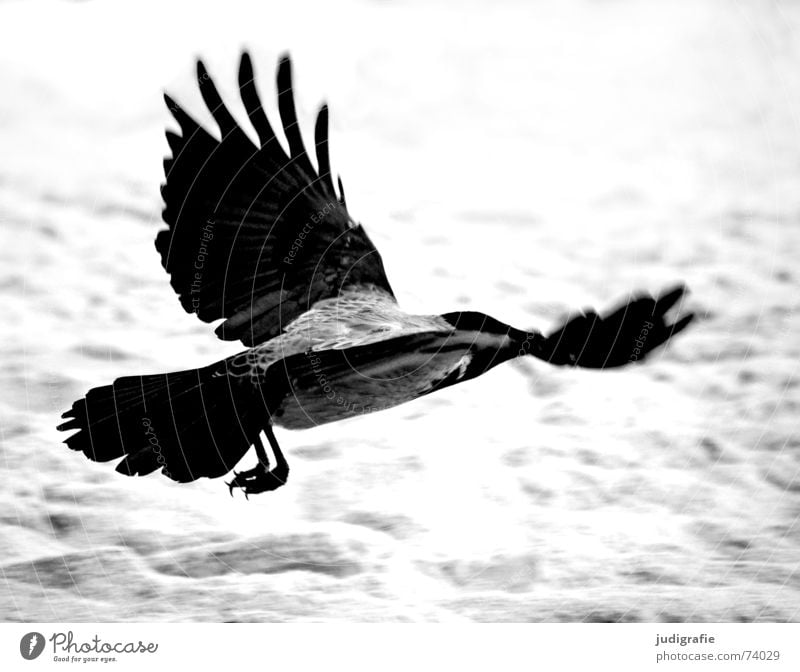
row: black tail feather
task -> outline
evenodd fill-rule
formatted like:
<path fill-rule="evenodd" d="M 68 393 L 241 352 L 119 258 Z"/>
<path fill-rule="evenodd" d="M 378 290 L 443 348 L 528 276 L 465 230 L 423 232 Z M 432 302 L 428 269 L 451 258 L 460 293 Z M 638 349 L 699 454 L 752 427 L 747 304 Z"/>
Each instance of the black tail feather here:
<path fill-rule="evenodd" d="M 202 477 L 217 477 L 228 473 L 244 455 L 269 420 L 265 404 L 249 379 L 227 375 L 225 362 L 210 367 L 173 373 L 119 378 L 111 385 L 92 389 L 61 417 L 68 419 L 57 429 L 64 430 L 80 429 L 64 441 L 72 449 L 81 451 L 91 460 L 104 462 L 122 457 L 116 471 L 129 475 L 146 475 L 160 468 L 163 474 L 176 481 L 187 482 Z"/>
<path fill-rule="evenodd" d="M 602 317 L 594 312 L 578 315 L 542 341 L 540 349 L 532 354 L 553 364 L 593 368 L 610 368 L 622 366 L 642 359 L 655 349 L 687 327 L 695 315 L 689 313 L 673 324 L 666 324 L 664 316 L 687 292 L 685 286 L 679 286 L 665 292 L 657 298 L 649 296 L 634 298 Z"/>

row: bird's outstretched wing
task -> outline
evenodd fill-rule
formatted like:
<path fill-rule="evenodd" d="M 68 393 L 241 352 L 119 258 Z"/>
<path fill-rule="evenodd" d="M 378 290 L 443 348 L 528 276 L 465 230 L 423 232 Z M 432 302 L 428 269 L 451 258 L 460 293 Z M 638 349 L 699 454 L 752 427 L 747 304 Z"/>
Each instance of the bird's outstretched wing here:
<path fill-rule="evenodd" d="M 166 132 L 173 157 L 164 160 L 166 182 L 161 189 L 165 204 L 163 218 L 169 228 L 158 233 L 155 244 L 184 309 L 206 322 L 226 318 L 215 332 L 224 340 L 240 340 L 250 347 L 278 335 L 284 327 L 318 301 L 337 296 L 342 289 L 363 287 L 393 295 L 380 256 L 362 227 L 348 214 L 340 178 L 338 195 L 332 179 L 328 150 L 328 110 L 321 106 L 315 128 L 316 168 L 304 147 L 295 111 L 289 57 L 283 56 L 278 63 L 277 80 L 279 113 L 289 153 L 284 151 L 263 109 L 256 89 L 250 57 L 242 54 L 238 80 L 242 101 L 261 144 L 255 146 L 228 111 L 201 61 L 197 65 L 198 82 L 203 99 L 219 127 L 221 139 L 215 139 L 166 94 L 167 105 L 180 126 L 181 134 Z"/>
<path fill-rule="evenodd" d="M 657 297 L 646 295 L 636 296 L 601 316 L 592 311 L 575 316 L 557 330 L 541 341 L 538 351 L 532 354 L 553 364 L 602 369 L 623 366 L 643 359 L 650 353 L 686 328 L 695 317 L 692 312 L 668 325 L 665 315 L 686 295 L 686 286 L 680 285 L 664 292 Z"/>

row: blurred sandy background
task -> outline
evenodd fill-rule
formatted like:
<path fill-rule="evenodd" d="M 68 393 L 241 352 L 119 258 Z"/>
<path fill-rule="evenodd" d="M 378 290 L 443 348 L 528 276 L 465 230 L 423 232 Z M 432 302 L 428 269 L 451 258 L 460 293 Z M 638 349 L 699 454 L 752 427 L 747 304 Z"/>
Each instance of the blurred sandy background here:
<path fill-rule="evenodd" d="M 800 4 L 787 2 L 407 2 L 162 4 L 123 2 L 5 2 L 0 5 L 0 376 L 0 618 L 43 621 L 170 620 L 797 621 L 800 613 L 800 461 L 798 364 L 800 324 Z M 152 244 L 160 223 L 165 88 L 206 121 L 193 78 L 193 58 L 201 54 L 235 113 L 243 114 L 235 89 L 237 56 L 244 45 L 253 53 L 263 99 L 274 113 L 274 68 L 279 52 L 292 51 L 299 112 L 308 139 L 319 102 L 332 106 L 332 161 L 342 174 L 350 208 L 377 243 L 403 307 L 430 313 L 471 307 L 520 327 L 551 328 L 567 310 L 608 306 L 634 289 L 654 290 L 683 279 L 693 292 L 686 306 L 702 316 L 686 335 L 645 365 L 614 372 L 566 371 L 529 361 L 506 365 L 475 381 L 378 415 L 300 433 L 278 432 L 293 468 L 289 486 L 269 495 L 231 499 L 221 479 L 180 486 L 157 475 L 129 480 L 66 449 L 54 425 L 76 397 L 117 377 L 204 365 L 240 350 L 182 311 Z"/>

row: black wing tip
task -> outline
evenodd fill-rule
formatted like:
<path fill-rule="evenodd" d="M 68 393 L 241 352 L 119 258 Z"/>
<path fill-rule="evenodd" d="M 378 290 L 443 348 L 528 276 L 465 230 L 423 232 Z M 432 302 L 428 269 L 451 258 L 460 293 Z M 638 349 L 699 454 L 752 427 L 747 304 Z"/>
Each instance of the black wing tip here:
<path fill-rule="evenodd" d="M 85 401 L 82 399 L 75 402 L 71 408 L 62 413 L 61 418 L 66 420 L 56 426 L 57 431 L 64 432 L 86 429 L 81 416 L 85 416 Z M 79 431 L 68 436 L 63 441 L 71 450 L 82 450 L 83 437 L 81 439 L 83 432 Z"/>
<path fill-rule="evenodd" d="M 178 115 L 181 111 L 180 105 L 166 92 L 163 92 L 163 99 L 167 108 L 177 119 Z"/>
<path fill-rule="evenodd" d="M 279 97 L 287 94 L 292 95 L 292 63 L 288 53 L 279 55 L 277 73 L 277 85 Z"/>
<path fill-rule="evenodd" d="M 656 311 L 665 312 L 668 310 L 689 293 L 688 287 L 683 283 L 679 283 L 674 286 L 662 292 L 656 299 Z"/>
<path fill-rule="evenodd" d="M 346 200 L 345 193 L 341 177 L 340 175 L 337 175 L 337 181 L 339 193 L 339 201 L 342 205 L 342 206 L 346 207 Z"/>
<path fill-rule="evenodd" d="M 252 62 L 249 54 L 246 50 L 242 52 L 240 59 L 239 72 L 239 83 L 240 87 L 250 83 L 254 80 L 254 72 Z"/>
<path fill-rule="evenodd" d="M 225 135 L 236 132 L 238 128 L 238 124 L 227 108 L 222 98 L 217 89 L 212 77 L 208 73 L 202 60 L 198 59 L 197 64 L 197 83 L 206 106 L 216 122 L 221 132 Z"/>
<path fill-rule="evenodd" d="M 312 174 L 314 169 L 307 155 L 298 120 L 295 104 L 292 79 L 291 64 L 288 54 L 280 56 L 276 81 L 278 98 L 278 109 L 282 124 L 284 133 L 289 145 L 290 155 L 301 169 Z"/>
<path fill-rule="evenodd" d="M 168 145 L 172 153 L 173 158 L 176 157 L 180 149 L 183 139 L 181 135 L 170 130 L 166 130 L 165 135 Z"/>
<path fill-rule="evenodd" d="M 327 147 L 329 131 L 328 132 L 329 121 L 328 106 L 324 102 L 319 109 L 316 120 L 314 129 L 315 139 L 315 143 L 318 149 L 318 154 L 321 145 L 324 153 Z"/>
<path fill-rule="evenodd" d="M 670 339 L 676 335 L 685 329 L 689 324 L 693 322 L 696 317 L 696 313 L 689 313 L 680 319 L 670 327 L 668 327 L 670 330 Z"/>

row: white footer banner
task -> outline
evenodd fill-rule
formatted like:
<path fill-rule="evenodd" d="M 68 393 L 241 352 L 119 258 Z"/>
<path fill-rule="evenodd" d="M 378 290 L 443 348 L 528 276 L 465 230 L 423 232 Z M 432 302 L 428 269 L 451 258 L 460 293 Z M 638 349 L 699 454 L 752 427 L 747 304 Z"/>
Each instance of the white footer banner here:
<path fill-rule="evenodd" d="M 466 670 L 501 671 L 602 670 L 627 671 L 683 669 L 702 670 L 800 670 L 800 625 L 792 624 L 366 624 L 92 624 L 10 623 L 0 625 L 0 670 L 90 669 L 129 670 L 186 670 L 199 665 L 202 669 L 325 670 Z"/>

